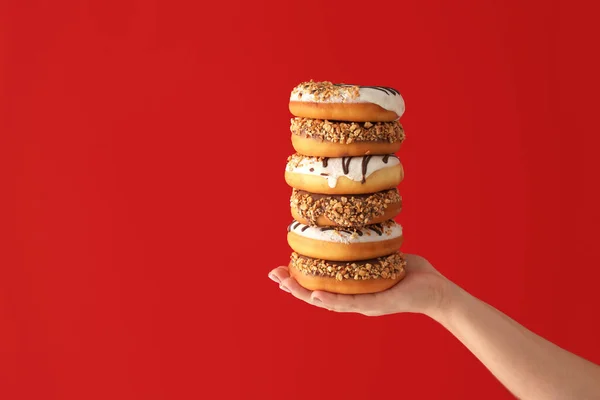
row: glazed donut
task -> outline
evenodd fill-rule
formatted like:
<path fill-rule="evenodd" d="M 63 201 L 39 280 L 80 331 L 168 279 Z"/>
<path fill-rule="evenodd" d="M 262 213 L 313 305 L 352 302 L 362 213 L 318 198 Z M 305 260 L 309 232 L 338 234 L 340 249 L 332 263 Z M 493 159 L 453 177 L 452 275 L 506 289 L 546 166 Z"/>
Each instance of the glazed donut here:
<path fill-rule="evenodd" d="M 370 224 L 380 223 L 395 218 L 402 210 L 402 199 L 397 188 L 374 193 L 353 195 L 328 195 L 311 193 L 293 188 L 290 199 L 291 215 L 297 221 L 305 225 L 326 227 L 327 226 L 335 226 L 357 228 Z"/>
<path fill-rule="evenodd" d="M 404 100 L 398 91 L 392 88 L 383 86 L 367 86 L 343 84 L 336 84 L 327 81 L 321 82 L 304 82 L 293 88 L 290 96 L 289 109 L 294 116 L 316 119 L 362 122 L 361 121 L 379 122 L 384 121 L 396 121 L 404 114 L 405 108 Z"/>
<path fill-rule="evenodd" d="M 397 152 L 400 148 L 405 136 L 404 130 L 398 121 L 390 122 L 342 122 L 296 117 L 291 119 L 292 145 L 298 153 L 311 156 L 331 157 L 360 156 L 372 154 L 389 154 Z"/>
<path fill-rule="evenodd" d="M 355 157 L 347 157 L 335 158 L 306 156 L 296 153 L 288 158 L 285 174 L 286 183 L 293 188 L 304 190 L 314 193 L 333 194 L 359 194 L 376 192 L 396 187 L 403 180 L 404 171 L 399 159 L 394 155 L 371 155 Z"/>
<path fill-rule="evenodd" d="M 288 227 L 287 242 L 295 252 L 309 257 L 334 261 L 351 261 L 371 259 L 387 255 L 399 250 L 403 242 L 402 227 L 392 219 L 383 223 L 369 225 L 362 228 L 322 227 L 313 227 L 294 221 Z"/>
<path fill-rule="evenodd" d="M 390 255 L 369 260 L 350 262 L 341 262 L 327 261 L 303 256 L 293 251 L 290 258 L 289 269 L 290 275 L 303 287 L 312 291 L 318 290 L 342 294 L 361 294 L 381 292 L 390 288 L 403 279 L 406 274 L 406 262 L 401 252 L 395 252 Z"/>

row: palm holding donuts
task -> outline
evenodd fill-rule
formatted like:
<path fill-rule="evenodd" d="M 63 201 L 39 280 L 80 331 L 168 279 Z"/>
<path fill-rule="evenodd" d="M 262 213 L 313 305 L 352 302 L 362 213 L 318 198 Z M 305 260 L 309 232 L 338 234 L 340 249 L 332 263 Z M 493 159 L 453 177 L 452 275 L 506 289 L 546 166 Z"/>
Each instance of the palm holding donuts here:
<path fill-rule="evenodd" d="M 395 286 L 385 291 L 370 294 L 350 295 L 340 294 L 323 291 L 311 291 L 300 285 L 294 278 L 290 276 L 288 267 L 282 266 L 273 269 L 269 275 L 270 279 L 279 284 L 281 289 L 291 293 L 295 297 L 311 305 L 338 312 L 358 313 L 368 316 L 378 316 L 405 312 L 429 314 L 440 308 L 445 297 L 445 292 L 450 289 L 450 283 L 425 259 L 420 256 L 405 254 L 407 274 L 405 278 Z"/>
<path fill-rule="evenodd" d="M 291 120 L 291 139 L 296 153 L 288 157 L 285 173 L 285 181 L 292 189 L 290 204 L 293 221 L 288 227 L 288 243 L 292 249 L 288 273 L 305 289 L 342 294 L 376 293 L 388 289 L 404 278 L 406 261 L 399 250 L 403 242 L 402 227 L 393 220 L 401 212 L 402 202 L 397 187 L 404 178 L 404 169 L 396 154 L 405 138 L 405 133 L 399 121 L 404 112 L 404 101 L 398 90 L 380 86 L 363 86 L 309 81 L 294 87 L 290 96 L 289 109 L 294 116 Z"/>

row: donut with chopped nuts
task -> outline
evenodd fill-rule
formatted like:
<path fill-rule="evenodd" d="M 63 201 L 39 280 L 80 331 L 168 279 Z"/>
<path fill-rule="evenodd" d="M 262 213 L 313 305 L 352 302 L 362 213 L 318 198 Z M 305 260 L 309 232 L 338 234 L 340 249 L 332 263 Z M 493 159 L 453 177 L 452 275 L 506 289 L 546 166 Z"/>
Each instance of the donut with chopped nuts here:
<path fill-rule="evenodd" d="M 291 139 L 294 149 L 301 154 L 313 156 L 332 157 L 359 156 L 373 154 L 389 154 L 397 152 L 405 138 L 405 134 L 402 126 L 398 121 L 388 122 L 353 122 L 333 121 L 296 117 L 291 119 Z"/>
<path fill-rule="evenodd" d="M 398 251 L 389 255 L 368 260 L 339 262 L 313 258 L 305 256 L 292 252 L 288 269 L 291 276 L 303 287 L 312 291 L 318 290 L 341 294 L 362 294 L 382 292 L 392 287 L 404 278 L 406 274 L 406 261 L 402 253 Z"/>
<path fill-rule="evenodd" d="M 402 96 L 396 89 L 384 86 L 367 86 L 329 82 L 329 81 L 318 82 L 312 81 L 303 82 L 292 89 L 289 102 L 289 110 L 295 116 L 316 119 L 361 122 L 385 122 L 398 120 L 405 113 L 405 104 Z"/>
<path fill-rule="evenodd" d="M 372 193 L 396 187 L 403 180 L 404 174 L 403 166 L 397 156 L 392 154 L 386 155 L 375 155 L 340 157 L 336 158 L 330 157 L 312 157 L 297 153 L 288 157 L 285 173 L 285 179 L 288 185 L 294 188 L 314 193 L 329 194 L 357 194 Z"/>
<path fill-rule="evenodd" d="M 397 188 L 374 193 L 353 195 L 328 195 L 312 193 L 292 188 L 292 193 L 290 200 L 291 216 L 297 221 L 305 225 L 326 227 L 327 226 L 336 226 L 354 228 L 359 228 L 371 224 L 380 223 L 395 218 L 402 210 L 402 199 Z"/>
<path fill-rule="evenodd" d="M 403 242 L 402 227 L 392 219 L 382 223 L 368 225 L 362 228 L 326 227 L 314 227 L 294 221 L 288 227 L 287 242 L 296 253 L 315 258 L 336 261 L 350 261 L 370 259 L 387 255 L 399 250 Z"/>

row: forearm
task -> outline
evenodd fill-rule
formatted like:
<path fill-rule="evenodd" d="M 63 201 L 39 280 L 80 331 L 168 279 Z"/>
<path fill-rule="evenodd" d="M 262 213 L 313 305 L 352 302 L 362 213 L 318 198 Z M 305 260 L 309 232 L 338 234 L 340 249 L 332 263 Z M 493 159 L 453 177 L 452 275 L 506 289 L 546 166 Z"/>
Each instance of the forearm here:
<path fill-rule="evenodd" d="M 447 301 L 439 311 L 432 313 L 431 317 L 438 321 L 465 345 L 494 375 L 504 385 L 517 397 L 523 399 L 596 399 L 600 397 L 600 367 L 564 350 L 530 331 L 494 308 L 475 298 L 459 288 L 452 286 L 449 292 Z"/>

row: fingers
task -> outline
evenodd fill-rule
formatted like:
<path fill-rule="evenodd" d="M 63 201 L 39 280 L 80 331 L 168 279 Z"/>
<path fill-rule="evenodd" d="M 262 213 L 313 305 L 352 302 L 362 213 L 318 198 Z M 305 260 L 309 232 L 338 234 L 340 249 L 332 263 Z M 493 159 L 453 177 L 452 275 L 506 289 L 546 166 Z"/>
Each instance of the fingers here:
<path fill-rule="evenodd" d="M 318 307 L 325 308 L 322 303 L 314 302 L 311 296 L 312 292 L 306 289 L 299 285 L 295 279 L 290 276 L 287 267 L 283 267 L 274 268 L 269 274 L 269 278 L 275 282 L 279 284 L 280 289 L 292 294 L 294 297 L 307 303 Z"/>
<path fill-rule="evenodd" d="M 288 268 L 283 265 L 272 270 L 269 274 L 269 278 L 278 284 L 281 289 L 291 294 L 296 298 L 314 306 L 338 312 L 347 312 L 359 313 L 368 316 L 380 315 L 381 301 L 381 294 L 371 294 L 349 295 L 339 294 L 322 291 L 310 291 L 301 286 L 289 273 Z"/>
<path fill-rule="evenodd" d="M 305 293 L 309 291 L 307 291 L 296 283 L 294 279 L 290 277 L 289 272 L 287 267 L 281 266 L 276 268 L 269 273 L 269 278 L 279 285 L 280 289 L 284 291 L 292 294 L 296 297 L 306 301 L 306 300 L 310 298 L 310 293 Z"/>
<path fill-rule="evenodd" d="M 271 280 L 278 284 L 279 284 L 285 279 L 289 277 L 289 273 L 287 267 L 281 266 L 270 271 L 269 275 L 268 275 Z"/>

